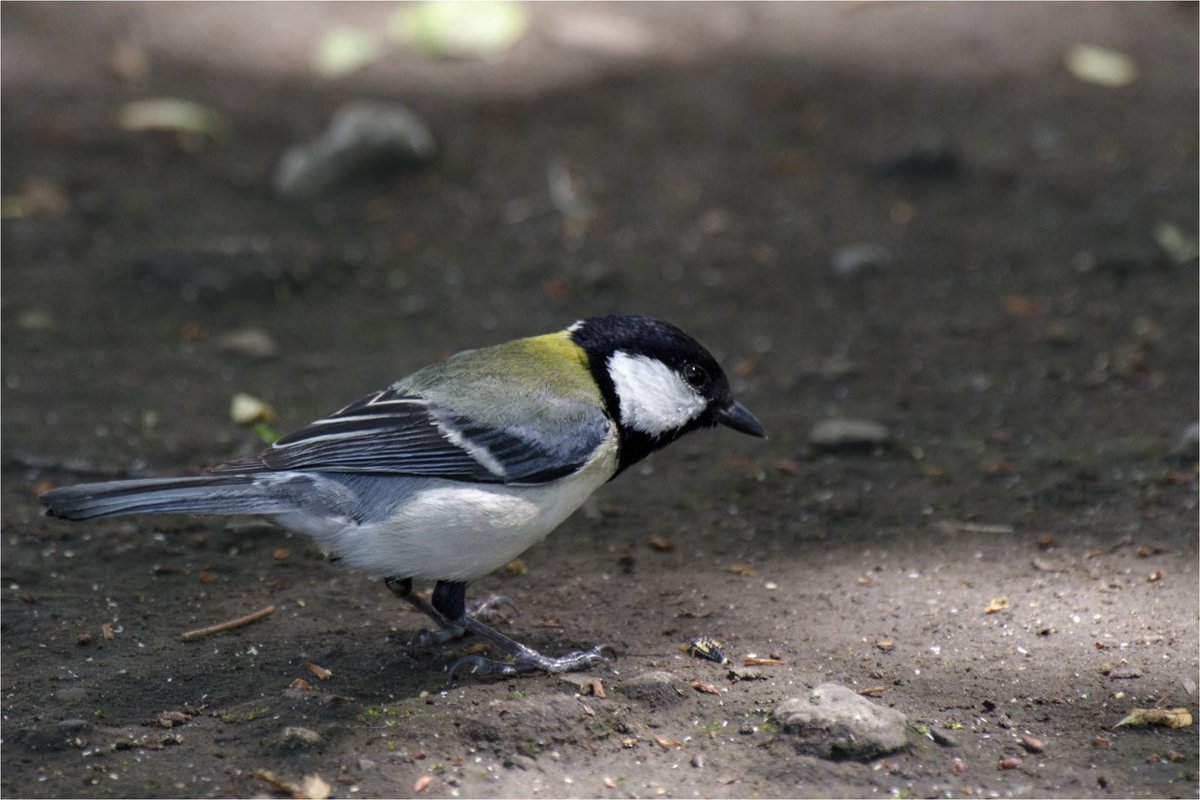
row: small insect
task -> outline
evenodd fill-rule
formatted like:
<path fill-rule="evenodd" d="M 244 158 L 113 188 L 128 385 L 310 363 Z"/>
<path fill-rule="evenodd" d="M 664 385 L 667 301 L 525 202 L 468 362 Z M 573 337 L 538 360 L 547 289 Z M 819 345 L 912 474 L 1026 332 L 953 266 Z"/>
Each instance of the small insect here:
<path fill-rule="evenodd" d="M 688 654 L 699 658 L 703 658 L 724 665 L 728 660 L 723 651 L 723 644 L 708 636 L 698 636 L 689 640 L 685 649 Z"/>

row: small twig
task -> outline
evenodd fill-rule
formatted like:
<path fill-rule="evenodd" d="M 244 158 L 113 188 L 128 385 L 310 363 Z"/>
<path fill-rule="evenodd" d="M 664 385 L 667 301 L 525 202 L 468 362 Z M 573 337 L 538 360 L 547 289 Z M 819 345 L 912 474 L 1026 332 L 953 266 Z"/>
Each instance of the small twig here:
<path fill-rule="evenodd" d="M 247 625 L 272 614 L 276 609 L 275 605 L 271 605 L 241 617 L 217 624 L 183 633 L 180 637 L 182 641 L 193 641 L 215 633 L 231 630 Z"/>

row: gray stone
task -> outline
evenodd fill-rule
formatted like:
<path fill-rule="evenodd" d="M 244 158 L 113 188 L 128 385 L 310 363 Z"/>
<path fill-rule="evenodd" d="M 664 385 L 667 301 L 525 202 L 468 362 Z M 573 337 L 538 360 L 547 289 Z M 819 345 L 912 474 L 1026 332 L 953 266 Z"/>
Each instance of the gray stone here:
<path fill-rule="evenodd" d="M 92 725 L 89 721 L 83 719 L 74 718 L 63 720 L 57 723 L 57 728 L 60 732 L 71 735 L 77 734 L 91 729 Z"/>
<path fill-rule="evenodd" d="M 322 735 L 312 729 L 296 726 L 288 726 L 283 729 L 278 740 L 284 747 L 298 749 L 318 744 L 323 741 Z"/>
<path fill-rule="evenodd" d="M 825 451 L 869 451 L 887 444 L 891 438 L 890 432 L 886 426 L 875 421 L 838 418 L 823 420 L 815 425 L 809 435 L 809 442 L 814 448 Z"/>
<path fill-rule="evenodd" d="M 518 753 L 514 753 L 505 759 L 504 766 L 511 768 L 518 768 L 524 771 L 530 771 L 536 769 L 537 764 L 535 759 L 529 756 Z"/>
<path fill-rule="evenodd" d="M 411 110 L 401 104 L 358 101 L 345 104 L 335 112 L 326 130 L 314 140 L 289 148 L 284 154 L 274 176 L 275 189 L 280 196 L 292 199 L 311 199 L 319 196 L 344 179 L 371 166 L 393 162 L 423 163 L 431 159 L 435 151 L 434 138 L 426 123 Z"/>
<path fill-rule="evenodd" d="M 899 750 L 908 745 L 906 716 L 897 710 L 877 705 L 844 686 L 827 682 L 813 689 L 808 696 L 785 700 L 774 710 L 773 717 L 793 739 L 798 750 L 830 759 L 849 759 L 866 760 Z"/>
<path fill-rule="evenodd" d="M 672 706 L 683 700 L 687 695 L 684 689 L 685 683 L 674 674 L 664 671 L 648 671 L 619 684 L 616 688 L 627 697 L 651 708 L 660 708 Z"/>

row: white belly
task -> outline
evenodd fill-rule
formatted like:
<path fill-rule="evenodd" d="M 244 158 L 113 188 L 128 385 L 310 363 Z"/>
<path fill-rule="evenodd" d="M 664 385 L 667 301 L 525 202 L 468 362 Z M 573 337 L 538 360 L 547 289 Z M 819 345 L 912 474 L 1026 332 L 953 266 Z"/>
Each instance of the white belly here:
<path fill-rule="evenodd" d="M 549 485 L 513 486 L 432 480 L 411 495 L 387 520 L 360 525 L 352 524 L 321 530 L 306 530 L 347 564 L 378 576 L 467 581 L 492 572 L 512 560 L 555 529 L 613 474 L 612 458 L 603 463 L 593 462 L 576 474 Z"/>

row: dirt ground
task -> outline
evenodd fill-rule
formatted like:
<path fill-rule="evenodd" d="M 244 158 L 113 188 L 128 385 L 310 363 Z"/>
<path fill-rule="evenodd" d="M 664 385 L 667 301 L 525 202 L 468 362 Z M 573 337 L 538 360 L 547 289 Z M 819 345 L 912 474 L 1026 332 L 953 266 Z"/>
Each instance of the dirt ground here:
<path fill-rule="evenodd" d="M 437 61 L 393 48 L 367 70 L 335 81 L 312 76 L 309 54 L 334 22 L 380 26 L 392 6 L 3 4 L 3 735 L 1 789 L 5 797 L 286 796 L 398 796 L 515 797 L 1197 797 L 1198 729 L 1115 727 L 1132 707 L 1196 708 L 1198 673 L 1197 477 L 1194 448 L 1172 449 L 1197 416 L 1197 116 L 1197 5 L 536 5 L 529 34 L 501 62 Z M 690 437 L 618 479 L 514 568 L 477 582 L 470 596 L 510 595 L 518 607 L 503 629 L 550 654 L 611 641 L 620 656 L 591 675 L 446 682 L 444 669 L 470 642 L 413 653 L 408 641 L 423 624 L 374 579 L 329 565 L 311 543 L 255 520 L 158 517 L 71 524 L 39 516 L 37 490 L 97 478 L 187 472 L 257 450 L 259 438 L 229 421 L 230 396 L 245 391 L 273 403 L 285 432 L 455 350 L 557 329 L 582 316 L 618 311 L 654 314 L 680 325 L 715 351 L 772 437 L 763 443 L 725 431 Z M 405 102 L 431 125 L 440 151 L 431 164 L 375 171 L 300 202 L 276 198 L 270 178 L 283 150 L 316 134 L 342 102 L 362 98 Z M 870 762 L 828 761 L 799 751 L 771 710 L 823 682 L 843 683 L 909 716 L 910 748 Z M 163 95 L 206 103 L 226 118 L 227 134 L 212 143 L 121 130 L 113 121 L 124 102 Z M 1119 89 L 1085 82 L 1064 67 L 1064 53 L 1083 42 L 1131 56 L 1137 80 Z M 888 439 L 865 452 L 816 450 L 809 431 L 830 417 L 882 423 Z M 179 634 L 273 605 L 275 613 L 242 629 L 184 643 Z M 724 641 L 731 666 L 692 658 L 679 647 L 696 634 Z M 226 337 L 249 327 L 269 336 L 277 352 L 254 352 Z M 636 691 L 645 672 L 670 671 L 682 691 Z M 745 669 L 751 653 L 783 664 Z M 119 77 L 108 63 L 126 45 Z"/>

